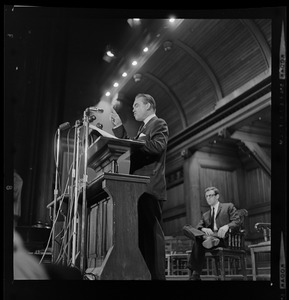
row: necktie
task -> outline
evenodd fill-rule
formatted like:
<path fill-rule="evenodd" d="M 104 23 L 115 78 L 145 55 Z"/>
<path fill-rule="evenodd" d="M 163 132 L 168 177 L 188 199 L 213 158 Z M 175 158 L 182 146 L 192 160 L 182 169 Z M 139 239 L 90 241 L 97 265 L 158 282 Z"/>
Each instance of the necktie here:
<path fill-rule="evenodd" d="M 142 131 L 144 127 L 144 123 L 143 121 L 139 128 L 136 136 L 135 139 L 137 139 Z"/>
<path fill-rule="evenodd" d="M 214 207 L 213 206 L 211 217 L 211 222 L 210 227 L 214 232 L 214 215 L 215 215 L 214 211 Z"/>

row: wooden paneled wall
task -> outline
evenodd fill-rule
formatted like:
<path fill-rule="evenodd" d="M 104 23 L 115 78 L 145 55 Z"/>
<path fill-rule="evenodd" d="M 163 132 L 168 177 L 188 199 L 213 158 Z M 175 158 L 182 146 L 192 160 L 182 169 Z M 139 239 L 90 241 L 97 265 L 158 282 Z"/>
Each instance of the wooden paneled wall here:
<path fill-rule="evenodd" d="M 245 176 L 246 188 L 245 192 L 246 192 L 245 204 L 248 209 L 249 213 L 247 220 L 246 228 L 248 233 L 248 238 L 253 242 L 259 242 L 262 238 L 262 234 L 255 231 L 254 225 L 259 222 L 263 222 L 270 223 L 271 221 L 271 179 L 262 169 L 258 168 L 254 168 L 246 171 Z"/>
<path fill-rule="evenodd" d="M 164 205 L 163 223 L 164 227 L 164 233 L 167 237 L 167 235 L 182 235 L 182 228 L 186 222 L 186 210 L 184 192 L 184 183 L 182 182 L 168 189 L 167 194 L 167 200 Z"/>

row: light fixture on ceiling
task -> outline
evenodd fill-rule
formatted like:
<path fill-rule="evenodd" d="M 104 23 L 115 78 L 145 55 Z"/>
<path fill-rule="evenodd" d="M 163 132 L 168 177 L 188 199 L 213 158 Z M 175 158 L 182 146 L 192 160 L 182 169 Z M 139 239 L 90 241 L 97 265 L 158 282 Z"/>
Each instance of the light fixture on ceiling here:
<path fill-rule="evenodd" d="M 140 25 L 141 23 L 141 19 L 137 18 L 130 18 L 132 19 L 127 19 L 128 24 L 132 27 L 132 28 Z"/>
<path fill-rule="evenodd" d="M 111 46 L 107 45 L 109 46 L 106 46 L 106 48 L 105 52 L 103 56 L 103 60 L 104 60 L 109 63 L 116 58 L 116 53 L 115 48 L 114 50 Z"/>
<path fill-rule="evenodd" d="M 107 50 L 109 51 L 106 51 L 106 55 L 110 57 L 114 57 L 115 56 L 113 52 L 111 50 Z"/>
<path fill-rule="evenodd" d="M 165 51 L 170 51 L 172 49 L 173 43 L 170 41 L 168 40 L 163 43 L 163 47 Z"/>
<path fill-rule="evenodd" d="M 134 74 L 133 76 L 135 83 L 140 82 L 142 78 L 142 74 L 138 73 Z"/>

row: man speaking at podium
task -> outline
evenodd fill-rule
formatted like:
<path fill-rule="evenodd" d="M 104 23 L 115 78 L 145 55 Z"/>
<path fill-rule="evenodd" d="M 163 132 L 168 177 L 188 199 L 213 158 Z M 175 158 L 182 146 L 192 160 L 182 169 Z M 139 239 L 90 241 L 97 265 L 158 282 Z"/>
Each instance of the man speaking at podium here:
<path fill-rule="evenodd" d="M 133 105 L 133 113 L 136 120 L 142 122 L 136 136 L 132 138 L 128 136 L 120 118 L 115 110 L 111 115 L 111 121 L 113 125 L 113 133 L 119 138 L 125 138 L 141 140 L 145 141 L 144 146 L 132 153 L 130 160 L 130 174 L 146 176 L 150 176 L 150 181 L 147 185 L 146 192 L 141 195 L 139 199 L 138 205 L 139 247 L 150 272 L 152 280 L 165 280 L 165 243 L 163 231 L 160 224 L 162 217 L 162 209 L 163 203 L 166 199 L 165 162 L 169 131 L 167 124 L 163 119 L 156 117 L 156 103 L 153 97 L 147 94 L 138 94 L 135 98 Z"/>

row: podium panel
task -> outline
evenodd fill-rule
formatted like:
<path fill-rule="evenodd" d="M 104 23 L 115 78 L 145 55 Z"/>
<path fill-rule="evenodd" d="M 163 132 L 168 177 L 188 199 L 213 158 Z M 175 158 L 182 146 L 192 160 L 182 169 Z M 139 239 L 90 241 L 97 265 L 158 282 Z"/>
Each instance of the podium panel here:
<path fill-rule="evenodd" d="M 150 273 L 143 258 L 138 246 L 138 226 L 137 203 L 140 196 L 145 190 L 145 185 L 149 182 L 149 178 L 144 176 L 137 176 L 122 174 L 105 173 L 88 186 L 88 230 L 87 247 L 88 251 L 87 258 L 87 268 L 84 275 L 90 279 L 105 280 L 151 280 Z"/>
<path fill-rule="evenodd" d="M 110 171 L 114 173 L 118 173 L 117 162 L 118 158 L 125 153 L 128 152 L 130 153 L 134 151 L 134 149 L 141 147 L 144 143 L 144 141 L 131 140 L 125 139 L 116 139 L 105 137 L 99 137 L 99 139 L 94 142 L 88 149 L 87 154 L 88 159 L 87 162 L 87 166 L 91 168 L 97 172 L 102 171 L 106 171 L 106 172 Z"/>

